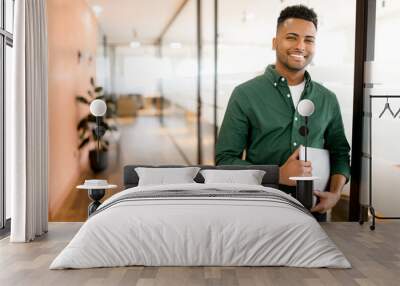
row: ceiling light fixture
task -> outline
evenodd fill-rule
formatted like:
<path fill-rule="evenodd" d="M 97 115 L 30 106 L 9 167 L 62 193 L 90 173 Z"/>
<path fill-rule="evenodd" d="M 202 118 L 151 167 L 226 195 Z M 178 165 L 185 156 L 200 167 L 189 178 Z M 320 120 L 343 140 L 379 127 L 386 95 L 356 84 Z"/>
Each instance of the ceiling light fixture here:
<path fill-rule="evenodd" d="M 137 34 L 136 29 L 133 29 L 132 32 L 132 36 L 133 34 L 132 40 L 129 45 L 130 45 L 131 48 L 139 48 L 141 46 L 141 42 L 137 39 Z"/>
<path fill-rule="evenodd" d="M 137 48 L 141 46 L 141 43 L 138 41 L 131 41 L 130 43 L 130 47 L 133 48 Z"/>

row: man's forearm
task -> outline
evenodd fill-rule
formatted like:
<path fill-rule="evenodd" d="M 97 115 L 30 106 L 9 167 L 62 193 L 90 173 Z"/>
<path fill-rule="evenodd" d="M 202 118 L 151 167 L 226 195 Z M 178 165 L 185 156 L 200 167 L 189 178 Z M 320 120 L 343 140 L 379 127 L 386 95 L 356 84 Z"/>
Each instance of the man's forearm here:
<path fill-rule="evenodd" d="M 216 160 L 216 165 L 251 165 L 251 163 L 245 160 L 240 159 L 233 156 L 218 156 Z"/>
<path fill-rule="evenodd" d="M 320 200 L 320 201 L 316 206 L 311 209 L 311 212 L 315 212 L 324 213 L 335 206 L 340 199 L 341 192 L 346 182 L 346 177 L 343 175 L 339 174 L 331 175 L 330 192 L 318 191 L 314 191 L 314 194 L 318 196 Z"/>
<path fill-rule="evenodd" d="M 331 176 L 330 191 L 332 193 L 334 193 L 340 195 L 343 188 L 346 182 L 346 178 L 344 175 L 338 174 L 336 174 Z"/>

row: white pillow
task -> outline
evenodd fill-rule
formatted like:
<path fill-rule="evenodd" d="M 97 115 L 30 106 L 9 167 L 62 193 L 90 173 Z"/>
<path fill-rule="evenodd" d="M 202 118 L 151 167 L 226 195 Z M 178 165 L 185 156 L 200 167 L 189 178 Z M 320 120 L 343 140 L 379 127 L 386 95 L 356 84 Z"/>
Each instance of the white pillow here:
<path fill-rule="evenodd" d="M 210 169 L 208 170 L 204 170 L 200 171 L 205 180 L 205 183 L 229 183 L 240 184 L 257 185 L 261 185 L 264 176 L 266 172 L 261 170 L 226 170 Z"/>
<path fill-rule="evenodd" d="M 157 185 L 174 184 L 195 183 L 194 179 L 201 168 L 197 167 L 188 167 L 166 168 L 154 168 L 138 167 L 134 169 L 137 173 L 139 178 L 138 186 Z"/>

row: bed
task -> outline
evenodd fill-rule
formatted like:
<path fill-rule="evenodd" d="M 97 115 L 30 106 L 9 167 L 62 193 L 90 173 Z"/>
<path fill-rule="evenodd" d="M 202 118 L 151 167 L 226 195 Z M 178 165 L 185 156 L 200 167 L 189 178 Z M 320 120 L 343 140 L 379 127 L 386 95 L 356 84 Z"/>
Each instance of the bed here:
<path fill-rule="evenodd" d="M 276 266 L 309 267 L 350 268 L 350 264 L 343 254 L 331 240 L 310 213 L 294 198 L 278 190 L 279 170 L 277 166 L 199 166 L 202 170 L 213 169 L 239 170 L 252 169 L 265 171 L 260 185 L 251 185 L 231 183 L 204 183 L 204 179 L 199 172 L 196 176 L 193 183 L 138 186 L 139 178 L 135 168 L 142 166 L 129 165 L 124 168 L 124 178 L 125 190 L 107 199 L 85 223 L 71 241 L 50 265 L 50 269 L 112 267 L 136 265 L 153 266 Z M 167 166 L 173 168 L 179 168 L 183 166 Z"/>

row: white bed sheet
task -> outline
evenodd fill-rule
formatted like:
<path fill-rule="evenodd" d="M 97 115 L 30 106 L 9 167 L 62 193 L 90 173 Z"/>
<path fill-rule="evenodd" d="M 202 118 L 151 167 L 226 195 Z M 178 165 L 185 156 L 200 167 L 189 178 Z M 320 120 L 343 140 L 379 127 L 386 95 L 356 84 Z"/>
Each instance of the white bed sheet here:
<path fill-rule="evenodd" d="M 168 199 L 164 198 L 121 202 L 110 207 L 89 218 L 72 240 L 50 265 L 50 269 L 105 267 L 136 265 L 159 266 L 279 266 L 350 268 L 350 263 L 327 235 L 314 218 L 291 206 L 261 199 L 211 198 L 196 198 Z M 209 188 L 217 188 L 221 190 L 260 190 L 285 196 L 292 201 L 297 201 L 279 190 L 260 186 L 221 184 L 180 184 L 178 185 L 152 186 L 130 188 L 117 194 L 105 201 L 100 208 L 128 193 L 160 190 L 203 190 Z"/>

